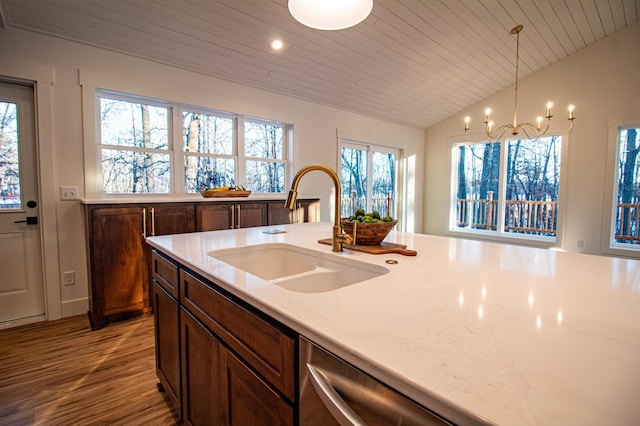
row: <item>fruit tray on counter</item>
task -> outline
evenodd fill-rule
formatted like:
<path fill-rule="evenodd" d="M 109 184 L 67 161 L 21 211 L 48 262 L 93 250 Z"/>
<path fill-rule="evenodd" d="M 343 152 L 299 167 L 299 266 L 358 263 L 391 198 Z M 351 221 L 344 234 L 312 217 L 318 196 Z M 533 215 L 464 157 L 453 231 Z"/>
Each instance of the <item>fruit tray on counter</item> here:
<path fill-rule="evenodd" d="M 228 197 L 246 197 L 251 194 L 251 190 L 229 190 L 209 189 L 199 191 L 204 198 Z"/>

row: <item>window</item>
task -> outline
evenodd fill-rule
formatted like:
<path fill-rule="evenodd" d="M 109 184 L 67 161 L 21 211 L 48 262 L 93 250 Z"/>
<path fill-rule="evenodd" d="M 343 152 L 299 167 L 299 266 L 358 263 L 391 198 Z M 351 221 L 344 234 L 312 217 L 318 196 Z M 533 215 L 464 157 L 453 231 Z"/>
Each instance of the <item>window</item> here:
<path fill-rule="evenodd" d="M 235 122 L 233 118 L 187 111 L 183 111 L 184 166 L 185 170 L 185 192 L 194 193 L 203 188 L 214 188 L 219 186 L 234 185 L 236 180 L 235 143 Z"/>
<path fill-rule="evenodd" d="M 245 124 L 244 141 L 244 150 L 246 177 L 246 187 L 252 191 L 266 193 L 284 193 L 285 181 L 285 130 L 281 125 L 247 120 Z"/>
<path fill-rule="evenodd" d="M 636 250 L 640 250 L 640 132 L 640 128 L 632 127 L 619 128 L 617 140 L 615 189 L 614 189 L 613 222 L 611 240 L 612 247 Z"/>
<path fill-rule="evenodd" d="M 169 121 L 169 109 L 165 107 L 119 99 L 99 97 L 100 111 L 100 142 L 99 146 L 102 176 L 102 188 L 105 193 L 128 194 L 165 194 L 170 192 L 170 184 Z"/>
<path fill-rule="evenodd" d="M 19 209 L 22 207 L 20 178 L 19 155 L 18 132 L 18 104 L 14 102 L 0 101 L 0 209 L 6 210 L 11 209 Z"/>
<path fill-rule="evenodd" d="M 500 143 L 461 143 L 453 146 L 453 175 L 454 187 L 452 205 L 452 231 L 488 233 L 498 235 L 516 235 L 524 237 L 554 241 L 558 227 L 558 206 L 560 187 L 560 168 L 562 139 L 559 135 L 547 138 L 514 140 Z"/>
<path fill-rule="evenodd" d="M 284 193 L 287 166 L 287 147 L 289 127 L 281 123 L 244 117 L 240 115 L 174 104 L 166 101 L 148 100 L 120 94 L 98 92 L 100 137 L 98 144 L 99 172 L 101 176 L 101 191 L 105 194 L 197 194 L 201 189 L 222 186 L 241 186 L 258 193 Z"/>
<path fill-rule="evenodd" d="M 377 211 L 382 217 L 387 216 L 396 217 L 397 168 L 398 154 L 397 149 L 346 142 L 342 144 L 340 173 L 342 190 L 341 199 L 341 208 L 344 217 L 354 213 L 356 209 L 361 208 L 368 212 Z"/>

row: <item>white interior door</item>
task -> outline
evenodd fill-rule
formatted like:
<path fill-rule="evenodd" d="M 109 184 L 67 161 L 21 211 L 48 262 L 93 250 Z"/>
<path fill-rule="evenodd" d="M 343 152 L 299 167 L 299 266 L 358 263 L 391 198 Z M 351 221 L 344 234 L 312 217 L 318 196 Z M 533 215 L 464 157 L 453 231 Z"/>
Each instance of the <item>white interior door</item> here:
<path fill-rule="evenodd" d="M 38 222 L 38 198 L 35 127 L 34 100 L 34 91 L 32 86 L 4 82 L 0 82 L 0 328 L 32 320 L 43 319 L 45 311 L 40 232 Z"/>

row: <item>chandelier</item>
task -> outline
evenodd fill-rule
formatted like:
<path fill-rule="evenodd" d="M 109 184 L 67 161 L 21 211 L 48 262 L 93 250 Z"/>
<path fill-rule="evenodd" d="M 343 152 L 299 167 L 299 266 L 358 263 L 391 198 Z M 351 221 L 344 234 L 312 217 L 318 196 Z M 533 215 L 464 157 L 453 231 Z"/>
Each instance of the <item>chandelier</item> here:
<path fill-rule="evenodd" d="M 288 8 L 292 16 L 298 21 L 304 25 L 315 29 L 326 30 L 338 30 L 351 27 L 363 21 L 370 13 L 373 7 L 373 0 L 288 0 Z"/>
<path fill-rule="evenodd" d="M 549 132 L 550 124 L 553 117 L 551 110 L 554 104 L 550 101 L 546 104 L 547 109 L 545 117 L 539 116 L 536 121 L 536 124 L 525 122 L 518 123 L 517 118 L 518 86 L 519 62 L 519 39 L 523 26 L 518 25 L 512 29 L 510 33 L 516 35 L 516 56 L 515 79 L 514 109 L 513 118 L 513 122 L 494 128 L 494 124 L 490 116 L 492 111 L 489 107 L 485 111 L 485 133 L 490 142 L 496 142 L 502 139 L 508 130 L 512 136 L 516 136 L 521 132 L 525 134 L 528 139 L 537 138 L 547 136 L 556 136 L 570 132 L 573 125 L 575 107 L 572 103 L 568 107 L 568 119 L 570 123 L 568 129 L 563 132 L 557 133 L 553 133 Z M 468 136 L 470 117 L 466 116 L 464 130 L 466 139 L 470 140 Z M 485 140 L 484 136 L 481 140 Z"/>

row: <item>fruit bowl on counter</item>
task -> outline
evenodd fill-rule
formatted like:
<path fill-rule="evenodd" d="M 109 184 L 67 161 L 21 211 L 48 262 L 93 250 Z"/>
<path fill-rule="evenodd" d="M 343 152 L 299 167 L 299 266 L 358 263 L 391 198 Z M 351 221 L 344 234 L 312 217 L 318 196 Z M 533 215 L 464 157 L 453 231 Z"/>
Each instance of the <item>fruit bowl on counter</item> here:
<path fill-rule="evenodd" d="M 354 227 L 355 229 L 355 240 L 353 244 L 358 245 L 364 245 L 373 246 L 381 244 L 382 242 L 397 223 L 397 221 L 388 216 L 380 219 L 380 215 L 375 212 L 366 215 L 360 208 L 356 213 L 348 218 L 341 218 L 341 225 L 342 229 L 345 234 L 354 235 Z"/>
<path fill-rule="evenodd" d="M 205 198 L 228 197 L 246 197 L 250 195 L 251 191 L 241 187 L 224 186 L 220 186 L 215 188 L 207 188 L 200 191 L 200 194 Z"/>

